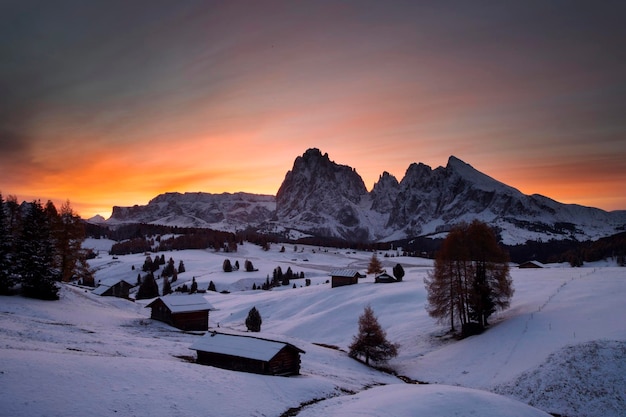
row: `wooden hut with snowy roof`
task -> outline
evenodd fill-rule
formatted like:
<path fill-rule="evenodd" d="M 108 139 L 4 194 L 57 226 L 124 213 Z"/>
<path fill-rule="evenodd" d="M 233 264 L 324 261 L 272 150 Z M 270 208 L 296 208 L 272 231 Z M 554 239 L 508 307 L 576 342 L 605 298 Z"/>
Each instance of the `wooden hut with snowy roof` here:
<path fill-rule="evenodd" d="M 383 272 L 375 277 L 375 283 L 393 283 L 397 282 L 396 278 L 392 276 L 385 272 Z"/>
<path fill-rule="evenodd" d="M 129 290 L 134 286 L 123 279 L 113 277 L 101 280 L 96 288 L 92 290 L 92 293 L 101 296 L 110 296 L 122 298 L 129 298 Z"/>
<path fill-rule="evenodd" d="M 164 322 L 179 329 L 189 331 L 204 331 L 208 330 L 209 316 L 209 311 L 214 309 L 212 305 L 201 295 L 195 294 L 185 295 L 169 295 L 157 298 L 146 306 L 151 308 L 151 318 L 157 320 Z"/>
<path fill-rule="evenodd" d="M 331 271 L 331 288 L 339 287 L 341 286 L 357 284 L 359 278 L 365 277 L 357 271 L 352 269 L 336 269 Z"/>
<path fill-rule="evenodd" d="M 230 334 L 213 332 L 209 332 L 191 345 L 190 349 L 197 351 L 197 363 L 232 370 L 259 374 L 283 376 L 298 375 L 300 371 L 300 354 L 305 352 L 299 348 L 289 343 L 245 335 Z"/>

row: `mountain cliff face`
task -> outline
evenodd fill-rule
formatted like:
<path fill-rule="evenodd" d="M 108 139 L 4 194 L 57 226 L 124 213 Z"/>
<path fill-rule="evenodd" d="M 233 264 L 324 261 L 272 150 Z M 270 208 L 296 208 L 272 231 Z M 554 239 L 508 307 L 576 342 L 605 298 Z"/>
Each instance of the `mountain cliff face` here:
<path fill-rule="evenodd" d="M 276 209 L 275 196 L 241 193 L 226 193 L 220 194 L 198 193 L 178 193 L 174 192 L 162 194 L 154 198 L 145 206 L 122 207 L 114 206 L 111 217 L 107 220 L 107 224 L 113 224 L 135 222 L 151 223 L 187 227 L 205 227 L 228 231 L 232 231 L 246 227 L 259 225 L 272 217 Z"/>
<path fill-rule="evenodd" d="M 339 165 L 329 160 L 328 154 L 322 155 L 318 149 L 309 149 L 301 156 L 296 158 L 293 169 L 287 173 L 276 197 L 276 212 L 279 222 L 294 228 L 301 228 L 318 235 L 345 237 L 350 236 L 356 239 L 370 240 L 368 228 L 363 225 L 360 218 L 360 205 L 363 199 L 368 197 L 368 193 L 363 181 L 353 168 L 343 165 Z"/>
<path fill-rule="evenodd" d="M 295 230 L 315 235 L 341 238 L 353 241 L 389 241 L 418 236 L 440 235 L 459 222 L 478 219 L 498 228 L 504 243 L 510 244 L 523 243 L 527 240 L 574 238 L 580 240 L 593 239 L 614 234 L 626 228 L 626 211 L 608 212 L 595 208 L 563 204 L 539 195 L 527 195 L 482 173 L 452 155 L 446 166 L 433 169 L 421 163 L 410 164 L 401 182 L 385 171 L 369 193 L 361 177 L 353 168 L 335 163 L 317 149 L 309 149 L 295 160 L 293 167 L 286 175 L 276 197 L 242 193 L 217 195 L 202 193 L 169 193 L 158 196 L 146 206 L 114 207 L 113 214 L 107 223 L 142 222 L 232 230 L 253 226 L 263 230 L 282 231 Z"/>

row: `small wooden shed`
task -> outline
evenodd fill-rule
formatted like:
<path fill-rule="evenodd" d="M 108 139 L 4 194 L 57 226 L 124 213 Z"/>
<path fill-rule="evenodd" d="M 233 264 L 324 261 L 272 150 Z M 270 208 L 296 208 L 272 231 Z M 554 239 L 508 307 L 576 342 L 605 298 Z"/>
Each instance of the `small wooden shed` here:
<path fill-rule="evenodd" d="M 530 260 L 522 263 L 518 265 L 518 268 L 526 269 L 529 268 L 543 268 L 546 266 L 540 262 L 534 260 Z"/>
<path fill-rule="evenodd" d="M 299 348 L 289 343 L 245 335 L 230 334 L 213 332 L 209 332 L 193 344 L 190 349 L 197 351 L 197 363 L 213 366 L 224 369 L 260 374 L 283 376 L 298 375 L 300 371 L 300 354 L 305 352 Z"/>
<path fill-rule="evenodd" d="M 123 279 L 115 278 L 109 278 L 100 281 L 98 286 L 91 292 L 97 295 L 104 296 L 110 296 L 122 298 L 129 298 L 129 290 L 134 286 Z"/>
<path fill-rule="evenodd" d="M 195 294 L 188 295 L 183 293 L 182 295 L 169 295 L 157 298 L 146 306 L 151 308 L 151 318 L 157 320 L 164 322 L 179 329 L 189 331 L 204 331 L 208 330 L 209 316 L 209 311 L 214 309 L 210 303 L 201 295 Z"/>
<path fill-rule="evenodd" d="M 375 283 L 394 283 L 398 281 L 394 277 L 390 275 L 385 272 L 383 272 L 375 277 Z"/>
<path fill-rule="evenodd" d="M 358 282 L 358 278 L 364 277 L 358 271 L 351 269 L 337 269 L 332 271 L 331 272 L 331 288 L 339 287 L 341 286 L 357 284 Z"/>

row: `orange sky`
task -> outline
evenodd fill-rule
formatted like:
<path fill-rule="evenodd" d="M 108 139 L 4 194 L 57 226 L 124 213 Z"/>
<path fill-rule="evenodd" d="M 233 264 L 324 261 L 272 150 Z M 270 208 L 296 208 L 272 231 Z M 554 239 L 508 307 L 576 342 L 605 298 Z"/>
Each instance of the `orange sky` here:
<path fill-rule="evenodd" d="M 97 214 L 109 217 L 113 205 L 145 204 L 161 192 L 179 191 L 276 193 L 296 157 L 315 146 L 337 163 L 354 167 L 370 189 L 384 170 L 401 179 L 411 162 L 422 162 L 435 168 L 454 155 L 481 171 L 528 194 L 539 193 L 564 203 L 574 203 L 611 210 L 626 209 L 626 72 L 624 6 L 617 4 L 592 5 L 577 1 L 514 6 L 459 2 L 454 7 L 398 2 L 230 2 L 218 5 L 202 2 L 63 2 L 17 2 L 0 7 L 0 56 L 4 56 L 0 74 L 0 193 L 23 200 L 50 199 L 60 206 L 67 198 L 84 219 Z"/>

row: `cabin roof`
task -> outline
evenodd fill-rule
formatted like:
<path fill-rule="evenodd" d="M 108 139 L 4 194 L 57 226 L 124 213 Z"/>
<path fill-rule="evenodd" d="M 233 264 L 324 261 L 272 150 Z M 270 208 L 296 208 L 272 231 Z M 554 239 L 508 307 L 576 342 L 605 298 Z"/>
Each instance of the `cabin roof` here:
<path fill-rule="evenodd" d="M 265 361 L 269 361 L 281 350 L 288 345 L 300 353 L 305 353 L 304 351 L 286 342 L 283 342 L 249 336 L 229 334 L 213 332 L 209 332 L 191 345 L 190 349 L 207 352 Z"/>
<path fill-rule="evenodd" d="M 331 270 L 330 274 L 331 276 L 340 277 L 349 277 L 351 278 L 356 276 L 360 276 L 359 272 L 357 270 L 351 269 L 333 269 L 335 270 Z"/>
<path fill-rule="evenodd" d="M 92 293 L 97 295 L 101 295 L 105 293 L 109 288 L 121 282 L 125 282 L 129 287 L 133 286 L 125 280 L 120 278 L 110 277 L 112 278 L 107 278 L 100 281 L 98 287 L 92 290 Z"/>
<path fill-rule="evenodd" d="M 172 313 L 192 312 L 197 311 L 216 310 L 202 295 L 196 294 L 189 295 L 169 295 L 160 297 L 154 300 L 145 307 L 152 307 L 152 305 L 160 299 Z"/>

